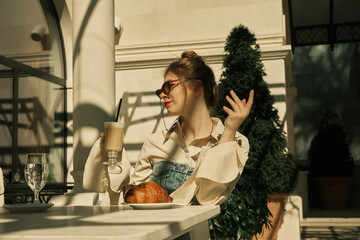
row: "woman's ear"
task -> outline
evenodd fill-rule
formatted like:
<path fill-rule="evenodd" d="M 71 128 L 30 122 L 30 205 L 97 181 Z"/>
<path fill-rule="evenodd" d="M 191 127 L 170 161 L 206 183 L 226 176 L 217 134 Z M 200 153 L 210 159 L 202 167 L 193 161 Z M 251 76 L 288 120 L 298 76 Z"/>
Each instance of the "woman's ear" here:
<path fill-rule="evenodd" d="M 195 80 L 193 85 L 193 89 L 195 94 L 195 96 L 200 96 L 201 92 L 202 94 L 203 88 L 203 84 L 201 80 Z"/>

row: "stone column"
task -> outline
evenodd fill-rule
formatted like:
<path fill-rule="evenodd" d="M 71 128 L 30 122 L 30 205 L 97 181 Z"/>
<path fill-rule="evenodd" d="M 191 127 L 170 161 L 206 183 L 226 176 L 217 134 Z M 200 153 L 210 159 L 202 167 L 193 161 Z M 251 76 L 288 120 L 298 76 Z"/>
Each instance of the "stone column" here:
<path fill-rule="evenodd" d="M 75 183 L 73 192 L 83 192 L 82 182 L 84 166 L 91 147 L 98 137 L 100 132 L 104 130 L 103 123 L 106 121 L 113 121 L 115 108 L 115 72 L 114 19 L 114 0 L 73 0 L 72 3 L 73 16 L 73 102 L 74 106 L 73 115 L 73 124 L 74 138 L 73 147 L 74 151 L 73 156 L 73 170 L 71 173 L 74 178 Z"/>

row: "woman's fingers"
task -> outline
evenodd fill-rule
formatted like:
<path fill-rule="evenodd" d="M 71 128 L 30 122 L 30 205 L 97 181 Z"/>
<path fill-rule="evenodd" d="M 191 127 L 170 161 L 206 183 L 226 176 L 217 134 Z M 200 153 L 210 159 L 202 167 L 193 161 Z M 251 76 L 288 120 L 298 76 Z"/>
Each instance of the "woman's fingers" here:
<path fill-rule="evenodd" d="M 254 90 L 251 90 L 249 94 L 248 101 L 247 101 L 244 99 L 240 100 L 240 99 L 232 89 L 230 92 L 230 93 L 232 97 L 226 96 L 226 99 L 232 107 L 235 113 L 239 111 L 242 112 L 242 111 L 246 111 L 247 115 L 249 113 L 253 104 L 254 94 Z"/>
<path fill-rule="evenodd" d="M 241 100 L 240 99 L 232 89 L 230 92 L 230 93 L 233 98 L 238 106 L 239 110 L 243 111 L 246 104 L 246 100 L 245 99 Z M 245 105 L 244 103 L 245 101 Z"/>
<path fill-rule="evenodd" d="M 244 107 L 246 106 L 246 100 L 245 99 L 241 99 L 243 100 L 241 101 Z"/>
<path fill-rule="evenodd" d="M 100 146 L 103 147 L 105 139 L 105 136 L 103 131 L 101 134 L 100 132 Z"/>
<path fill-rule="evenodd" d="M 226 99 L 232 107 L 235 112 L 240 110 L 240 109 L 237 103 L 232 100 L 229 96 L 226 96 Z"/>
<path fill-rule="evenodd" d="M 249 94 L 248 100 L 244 99 L 240 100 L 236 94 L 232 89 L 230 93 L 232 97 L 226 96 L 226 100 L 227 100 L 233 109 L 229 108 L 230 107 L 223 106 L 224 111 L 229 115 L 225 121 L 225 126 L 229 129 L 236 131 L 241 125 L 248 116 L 250 112 L 253 102 L 254 96 L 254 92 L 252 89 Z"/>
<path fill-rule="evenodd" d="M 230 93 L 235 102 L 239 105 L 241 104 L 241 100 L 239 98 L 233 90 L 231 90 Z"/>
<path fill-rule="evenodd" d="M 230 115 L 234 114 L 234 111 L 233 111 L 227 107 L 225 106 L 223 106 L 224 111 L 230 116 Z"/>
<path fill-rule="evenodd" d="M 236 113 L 237 111 L 238 110 L 243 111 L 245 106 L 246 106 L 246 101 L 245 99 L 241 100 L 232 89 L 230 92 L 230 93 L 232 97 L 232 100 L 229 96 L 229 98 L 228 100 L 228 97 L 227 99 L 229 103 L 230 103 Z M 229 100 L 230 99 L 232 101 L 233 105 Z M 234 107 L 235 105 L 235 109 Z"/>
<path fill-rule="evenodd" d="M 105 145 L 105 135 L 103 131 L 101 134 L 100 132 L 100 145 L 101 157 L 101 161 L 107 161 L 107 153 L 106 153 L 104 145 Z"/>
<path fill-rule="evenodd" d="M 249 94 L 249 96 L 246 106 L 246 108 L 248 108 L 249 112 L 253 104 L 254 94 L 254 90 L 251 90 Z"/>

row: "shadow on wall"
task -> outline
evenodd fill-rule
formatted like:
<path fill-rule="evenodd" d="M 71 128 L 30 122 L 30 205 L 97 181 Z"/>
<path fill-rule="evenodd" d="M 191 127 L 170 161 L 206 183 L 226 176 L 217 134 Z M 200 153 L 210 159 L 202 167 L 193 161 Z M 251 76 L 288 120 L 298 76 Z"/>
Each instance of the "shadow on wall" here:
<path fill-rule="evenodd" d="M 150 134 L 156 132 L 159 128 L 159 126 L 163 120 L 162 121 L 162 117 L 170 116 L 166 113 L 164 113 L 164 108 L 161 108 L 160 105 L 159 100 L 155 101 L 150 97 L 155 96 L 154 91 L 150 91 L 146 92 L 124 92 L 122 98 L 122 104 L 121 108 L 120 115 L 124 120 L 125 124 L 125 135 L 129 127 L 149 121 L 156 121 L 152 127 Z M 150 115 L 147 114 L 145 117 L 135 117 L 135 113 L 137 109 L 145 108 L 148 107 L 159 107 L 159 111 L 155 111 Z M 142 146 L 143 142 L 137 143 L 125 143 L 124 146 L 127 150 L 131 150 L 140 151 Z M 150 101 L 144 101 L 144 98 L 150 99 Z"/>
<path fill-rule="evenodd" d="M 122 98 L 122 103 L 120 115 L 124 117 L 124 120 L 126 124 L 125 131 L 126 133 L 127 128 L 132 125 L 144 122 L 151 120 L 156 120 L 156 124 L 154 126 L 152 133 L 154 133 L 158 127 L 162 117 L 161 113 L 167 116 L 169 116 L 165 113 L 164 112 L 164 108 L 161 108 L 161 109 L 160 113 L 134 120 L 133 119 L 136 108 L 143 107 L 150 107 L 154 106 L 156 107 L 160 107 L 159 101 L 149 101 L 145 102 L 143 101 L 143 97 L 152 96 L 154 96 L 154 92 L 150 91 L 151 92 L 124 92 Z M 135 98 L 135 101 L 129 101 L 130 98 Z"/>
<path fill-rule="evenodd" d="M 12 127 L 13 121 L 12 99 L 0 99 L 0 130 L 2 131 L 3 137 L 0 141 L 0 166 L 4 170 L 4 175 L 9 181 L 11 178 L 11 173 L 13 170 L 13 166 L 14 166 L 22 171 L 19 171 L 20 177 L 19 181 L 25 179 L 23 170 L 27 152 L 28 153 L 35 152 L 43 152 L 49 154 L 54 154 L 58 153 L 62 155 L 61 149 L 65 146 L 63 145 L 64 127 L 64 122 L 62 109 L 59 111 L 51 111 L 50 109 L 46 109 L 39 97 L 33 97 L 29 98 L 18 98 L 18 106 L 19 106 L 16 117 L 17 121 L 17 136 L 13 137 L 13 131 Z M 16 145 L 16 151 L 17 155 L 14 159 L 12 156 L 14 150 L 13 141 L 15 137 Z M 52 162 L 63 166 L 63 162 L 56 162 L 58 160 L 63 161 L 63 156 L 62 156 Z M 55 182 L 53 173 L 51 171 L 48 182 Z M 55 105 L 54 110 L 61 105 Z M 56 169 L 58 172 L 63 170 Z"/>
<path fill-rule="evenodd" d="M 110 122 L 112 118 L 113 120 L 113 116 L 108 115 L 105 111 L 98 107 L 90 104 L 80 104 L 73 110 L 75 111 L 77 115 L 86 116 L 86 118 L 81 118 L 74 122 L 74 128 L 74 129 L 89 128 L 98 129 L 100 133 L 104 128 L 104 119 L 109 119 Z M 85 144 L 85 143 L 81 141 L 85 139 L 80 138 L 80 140 L 77 145 L 76 143 L 76 147 L 73 152 L 77 152 L 78 156 L 84 156 L 84 158 L 87 158 L 93 143 Z M 84 165 L 83 167 L 79 169 L 83 169 Z M 69 119 L 67 120 L 71 120 L 73 119 Z M 76 123 L 77 126 L 75 126 Z M 73 163 L 76 164 L 76 162 Z M 85 162 L 82 163 L 85 164 Z"/>
<path fill-rule="evenodd" d="M 293 82 L 297 90 L 297 96 L 294 100 L 294 122 L 295 148 L 296 158 L 306 164 L 309 149 L 311 141 L 316 133 L 319 122 L 324 110 L 329 107 L 333 107 L 339 114 L 345 126 L 347 132 L 350 149 L 356 164 L 360 165 L 360 86 L 359 45 L 353 44 L 337 44 L 333 52 L 329 45 L 324 45 L 300 47 L 296 47 L 294 55 L 292 68 L 293 72 Z M 360 194 L 353 192 L 354 196 L 352 205 L 360 206 Z"/>
<path fill-rule="evenodd" d="M 103 129 L 103 121 L 112 121 L 113 117 L 109 115 L 101 109 L 92 105 L 86 104 L 81 104 L 74 109 L 75 117 L 84 115 L 89 117 L 83 118 L 79 118 L 74 123 L 74 127 L 75 131 L 84 127 L 93 127 L 97 129 Z M 100 0 L 92 0 L 88 3 L 88 7 L 85 13 L 80 27 L 77 34 L 73 49 L 73 62 L 75 63 L 78 56 L 81 50 L 81 42 L 83 39 L 84 33 L 87 27 L 89 27 L 89 20 Z M 80 138 L 80 142 L 76 143 L 76 146 L 73 150 L 74 153 L 73 156 L 87 157 L 90 151 L 92 144 L 87 144 L 81 141 L 84 140 Z M 86 161 L 74 161 L 74 169 L 82 169 L 85 167 L 77 165 L 79 164 L 84 165 Z"/>
<path fill-rule="evenodd" d="M 153 91 L 148 91 L 146 92 L 124 92 L 122 96 L 122 103 L 121 107 L 120 116 L 124 119 L 125 125 L 125 135 L 129 128 L 135 125 L 145 123 L 149 121 L 155 121 L 153 125 L 151 125 L 151 130 L 148 131 L 148 135 L 154 133 L 160 129 L 166 129 L 163 125 L 163 116 L 169 129 L 171 122 L 170 123 L 165 119 L 170 116 L 166 113 L 165 108 L 161 107 L 162 103 L 159 103 L 159 100 L 155 95 Z M 139 117 L 135 116 L 135 112 L 141 109 L 151 108 L 149 107 L 158 107 L 158 109 L 152 112 L 151 115 L 147 114 L 144 116 Z M 136 150 L 140 151 L 142 146 L 143 142 L 137 143 L 125 143 L 124 146 L 127 150 Z M 285 102 L 285 95 L 274 95 L 275 102 Z M 282 130 L 283 130 L 286 118 L 286 113 L 284 116 L 280 116 Z M 152 97 L 155 99 L 154 101 Z"/>
<path fill-rule="evenodd" d="M 127 130 L 131 127 L 135 125 L 145 123 L 149 121 L 155 121 L 155 125 L 152 125 L 152 130 L 150 130 L 149 135 L 155 132 L 162 127 L 162 115 L 165 118 L 169 116 L 167 113 L 164 113 L 164 108 L 160 108 L 159 101 L 144 101 L 144 98 L 154 96 L 154 92 L 124 92 L 122 99 L 122 103 L 121 107 L 120 116 L 124 119 L 125 125 L 124 134 L 126 135 Z M 78 114 L 83 114 L 87 116 L 85 120 L 78 124 L 82 127 L 88 127 L 94 129 L 98 129 L 98 132 L 104 132 L 104 124 L 102 118 L 100 120 L 98 116 L 107 116 L 108 120 L 113 122 L 113 116 L 107 115 L 107 113 L 98 107 L 93 105 L 88 104 L 84 104 L 79 106 L 76 110 Z M 135 112 L 141 109 L 145 109 L 148 107 L 158 107 L 158 110 L 154 112 L 151 116 L 139 117 L 135 116 Z M 88 156 L 92 146 L 92 144 L 85 146 L 81 141 L 77 146 L 77 150 L 81 152 L 82 156 Z M 124 143 L 125 150 L 129 150 L 140 151 L 140 150 L 144 142 L 137 142 L 133 143 Z M 68 113 L 68 125 L 73 119 L 72 113 Z M 73 136 L 73 132 L 68 128 L 68 136 Z"/>
<path fill-rule="evenodd" d="M 77 56 L 78 56 L 81 49 L 80 47 L 80 43 L 84 34 L 84 32 L 88 24 L 90 17 L 94 10 L 98 2 L 98 0 L 92 0 L 89 4 L 88 8 L 83 18 L 83 21 L 80 28 L 78 32 L 78 36 L 76 38 L 75 45 L 74 43 L 73 57 L 74 61 L 73 59 L 74 63 Z"/>

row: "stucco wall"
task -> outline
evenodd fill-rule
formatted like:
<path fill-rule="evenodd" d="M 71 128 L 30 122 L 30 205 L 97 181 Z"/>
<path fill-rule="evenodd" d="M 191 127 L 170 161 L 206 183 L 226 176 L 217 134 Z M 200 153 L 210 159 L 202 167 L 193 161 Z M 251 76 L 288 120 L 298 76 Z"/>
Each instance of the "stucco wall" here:
<path fill-rule="evenodd" d="M 116 99 L 123 98 L 122 114 L 126 119 L 127 127 L 125 141 L 131 161 L 135 162 L 142 143 L 150 133 L 165 128 L 161 118 L 161 109 L 159 105 L 159 101 L 154 92 L 163 83 L 163 71 L 165 67 L 185 50 L 193 50 L 204 57 L 207 63 L 213 68 L 217 80 L 219 80 L 222 70 L 222 61 L 226 37 L 235 26 L 242 24 L 246 26 L 255 33 L 261 48 L 262 58 L 267 75 L 265 79 L 269 84 L 271 92 L 275 95 L 276 103 L 275 107 L 279 110 L 280 119 L 284 121 L 284 130 L 289 134 L 289 150 L 293 152 L 292 116 L 287 109 L 291 105 L 294 90 L 291 86 L 291 49 L 287 42 L 285 9 L 281 0 L 272 0 L 220 1 L 214 0 L 208 1 L 172 0 L 174 1 L 158 0 L 147 1 L 143 0 L 133 1 L 115 0 L 115 16 L 121 19 L 124 30 L 115 50 L 116 64 Z M 165 116 L 168 127 L 174 118 Z"/>
<path fill-rule="evenodd" d="M 121 39 L 121 46 L 127 46 L 166 43 L 170 45 L 176 42 L 209 40 L 212 39 L 223 39 L 235 25 L 241 23 L 249 27 L 255 31 L 257 35 L 271 35 L 278 34 L 283 35 L 284 31 L 282 5 L 282 0 L 229 0 L 225 1 L 211 0 L 174 0 L 170 1 L 166 0 L 136 0 L 132 1 L 122 0 L 115 0 L 115 16 L 120 17 L 126 30 L 125 30 Z"/>

